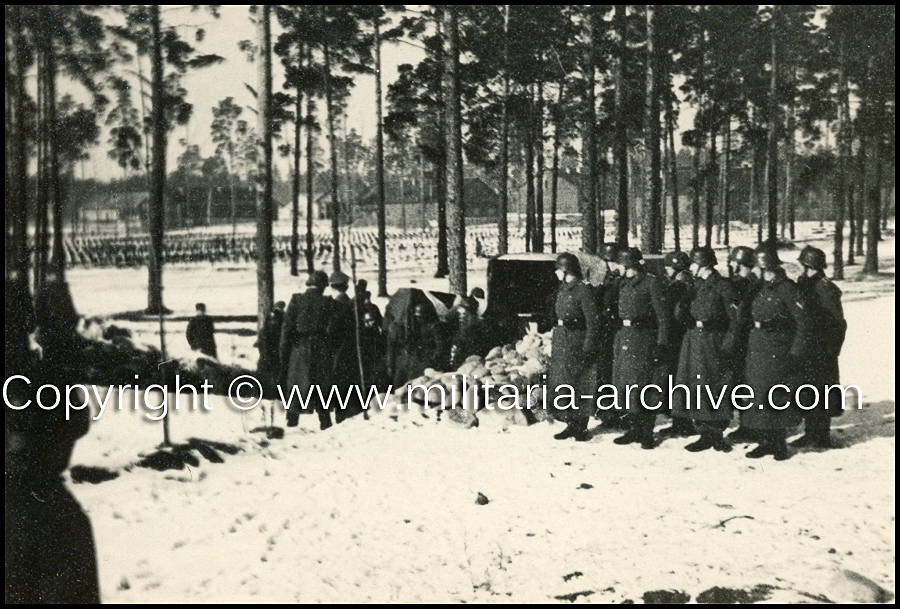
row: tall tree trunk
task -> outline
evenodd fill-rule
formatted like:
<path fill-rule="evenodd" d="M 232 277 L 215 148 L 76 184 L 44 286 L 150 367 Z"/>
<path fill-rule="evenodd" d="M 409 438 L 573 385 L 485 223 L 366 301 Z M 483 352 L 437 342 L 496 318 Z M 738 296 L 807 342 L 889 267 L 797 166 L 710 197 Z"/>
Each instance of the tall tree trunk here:
<path fill-rule="evenodd" d="M 306 225 L 306 250 L 307 272 L 312 273 L 315 265 L 313 228 L 315 212 L 315 198 L 314 177 L 315 173 L 314 152 L 314 124 L 315 100 L 311 93 L 307 96 L 306 115 L 306 182 L 307 202 Z M 312 48 L 307 46 L 306 53 L 307 66 L 312 66 Z"/>
<path fill-rule="evenodd" d="M 420 148 L 417 154 L 417 163 L 418 175 L 417 180 L 418 184 L 421 219 L 421 229 L 424 235 L 427 228 L 427 216 L 426 193 L 425 180 L 424 159 Z"/>
<path fill-rule="evenodd" d="M 835 227 L 832 272 L 832 277 L 836 280 L 844 280 L 844 263 L 843 248 L 845 211 L 848 207 L 847 194 L 847 163 L 849 155 L 849 132 L 848 99 L 849 95 L 846 71 L 846 32 L 842 30 L 838 34 L 838 131 L 837 135 L 838 161 L 834 202 Z"/>
<path fill-rule="evenodd" d="M 300 210 L 299 206 L 300 188 L 301 144 L 301 132 L 303 105 L 303 95 L 302 91 L 298 86 L 297 90 L 295 111 L 294 156 L 292 183 L 292 219 L 290 265 L 290 275 L 299 276 L 299 222 Z M 303 51 L 301 47 L 300 56 L 302 62 Z"/>
<path fill-rule="evenodd" d="M 633 239 L 637 240 L 639 236 L 639 212 L 643 207 L 647 199 L 644 187 L 645 183 L 642 174 L 642 169 L 644 165 L 642 151 L 632 149 L 626 154 L 626 158 L 628 165 L 628 191 L 634 200 L 634 204 L 629 205 L 629 227 Z"/>
<path fill-rule="evenodd" d="M 596 109 L 595 88 L 595 56 L 594 23 L 590 5 L 584 9 L 583 20 L 583 33 L 585 39 L 583 53 L 583 68 L 585 80 L 585 92 L 582 125 L 582 182 L 579 191 L 582 220 L 582 249 L 588 253 L 595 254 L 598 248 L 597 237 L 598 232 L 594 194 L 596 178 L 594 153 L 596 149 L 595 142 Z"/>
<path fill-rule="evenodd" d="M 796 124 L 795 109 L 793 101 L 787 107 L 785 158 L 785 224 L 782 228 L 782 236 L 788 236 L 792 241 L 796 238 L 795 228 L 796 182 L 796 172 L 795 135 Z M 792 81 L 796 78 L 793 74 Z"/>
<path fill-rule="evenodd" d="M 692 220 L 692 247 L 695 248 L 699 246 L 700 208 L 700 190 L 702 182 L 700 156 L 701 158 L 701 142 L 697 141 L 694 148 L 693 165 L 693 177 L 692 200 L 691 210 Z"/>
<path fill-rule="evenodd" d="M 331 80 L 331 61 L 329 45 L 326 43 L 323 47 L 324 64 L 325 74 L 326 112 L 331 171 L 331 201 L 330 205 L 333 252 L 333 271 L 337 272 L 341 271 L 340 225 L 341 221 L 341 208 L 339 200 L 339 173 L 334 121 L 333 94 Z"/>
<path fill-rule="evenodd" d="M 260 165 L 258 169 L 256 246 L 257 252 L 258 330 L 261 351 L 266 349 L 263 330 L 272 307 L 274 298 L 273 251 L 273 242 L 272 231 L 274 214 L 272 185 L 273 173 L 272 165 L 273 159 L 272 130 L 272 70 L 270 14 L 272 9 L 270 5 L 259 5 L 257 25 L 258 45 L 258 123 L 259 139 L 257 152 Z"/>
<path fill-rule="evenodd" d="M 14 258 L 12 264 L 22 277 L 26 276 L 29 264 L 28 255 L 28 216 L 27 201 L 28 169 L 27 148 L 25 134 L 25 107 L 27 99 L 25 89 L 25 56 L 28 51 L 22 20 L 22 5 L 11 5 L 10 10 L 10 21 L 13 39 L 13 70 L 12 93 L 13 101 L 11 112 L 13 117 L 11 150 L 13 154 L 10 160 L 13 180 L 13 193 L 12 208 L 14 240 L 11 245 Z"/>
<path fill-rule="evenodd" d="M 408 230 L 408 226 L 406 208 L 406 193 L 405 189 L 406 171 L 406 167 L 405 162 L 401 162 L 398 167 L 399 181 L 399 193 L 401 217 L 401 228 L 404 234 L 406 234 Z M 403 151 L 403 155 L 405 156 L 405 151 Z"/>
<path fill-rule="evenodd" d="M 865 188 L 866 180 L 866 174 L 865 167 L 866 159 L 865 138 L 861 132 L 857 140 L 857 150 L 854 169 L 855 169 L 856 194 L 855 198 L 856 230 L 855 255 L 861 258 L 865 256 L 864 244 L 866 212 L 868 200 Z"/>
<path fill-rule="evenodd" d="M 885 104 L 883 89 L 875 88 L 874 94 L 869 98 L 864 99 L 864 104 L 870 105 L 872 117 L 867 127 L 864 140 L 866 164 L 864 192 L 867 216 L 867 226 L 865 260 L 863 274 L 877 274 L 879 270 L 878 247 L 880 236 L 882 181 L 882 139 L 881 130 L 884 124 Z M 867 70 L 870 81 L 874 81 L 875 57 L 870 54 L 867 61 Z"/>
<path fill-rule="evenodd" d="M 509 88 L 510 81 L 509 74 L 509 18 L 510 6 L 505 4 L 504 9 L 503 71 L 503 89 L 501 134 L 502 139 L 501 146 L 501 191 L 500 208 L 498 216 L 498 255 L 504 255 L 509 251 L 508 220 L 509 198 Z"/>
<path fill-rule="evenodd" d="M 378 242 L 378 297 L 384 297 L 388 296 L 387 287 L 386 230 L 386 210 L 384 164 L 384 148 L 381 69 L 381 38 L 379 18 L 377 15 L 374 20 L 375 67 L 376 97 L 376 111 L 377 115 L 376 128 L 376 184 L 378 200 L 377 218 Z"/>
<path fill-rule="evenodd" d="M 625 122 L 624 97 L 624 55 L 626 51 L 625 34 L 626 5 L 615 5 L 615 28 L 617 37 L 616 54 L 614 61 L 615 115 L 614 163 L 617 171 L 617 198 L 616 202 L 617 218 L 617 227 L 616 242 L 623 247 L 628 246 L 629 217 L 628 200 L 628 153 L 627 130 Z"/>
<path fill-rule="evenodd" d="M 534 133 L 532 116 L 534 112 L 533 96 L 529 94 L 529 108 L 524 129 L 524 145 L 526 192 L 525 211 L 525 252 L 533 252 L 535 196 L 534 165 L 535 160 L 534 153 Z"/>
<path fill-rule="evenodd" d="M 556 233 L 557 221 L 558 189 L 559 165 L 559 150 L 561 145 L 559 123 L 561 119 L 560 115 L 563 99 L 564 81 L 561 79 L 559 83 L 559 89 L 557 105 L 555 111 L 553 149 L 553 156 L 551 174 L 551 207 L 550 226 L 551 252 L 556 254 L 557 248 L 557 237 Z"/>
<path fill-rule="evenodd" d="M 880 219 L 879 201 L 880 197 L 881 178 L 880 163 L 877 138 L 871 134 L 866 134 L 864 142 L 865 172 L 864 177 L 863 199 L 866 219 L 865 254 L 863 269 L 863 274 L 878 274 L 879 266 L 877 249 L 878 245 L 878 231 Z"/>
<path fill-rule="evenodd" d="M 721 197 L 722 205 L 722 227 L 724 234 L 723 239 L 723 243 L 726 247 L 730 247 L 730 175 L 731 167 L 730 163 L 731 153 L 731 117 L 727 118 L 725 126 L 726 130 L 725 139 L 724 160 Z"/>
<path fill-rule="evenodd" d="M 764 213 L 761 194 L 763 175 L 765 168 L 765 151 L 761 143 L 754 144 L 753 155 L 754 160 L 751 177 L 751 206 L 753 214 L 757 227 L 757 242 L 761 243 L 763 241 L 764 229 Z"/>
<path fill-rule="evenodd" d="M 855 163 L 852 150 L 852 141 L 847 144 L 850 149 L 850 156 L 844 162 L 844 175 L 846 195 L 846 200 L 848 205 L 847 212 L 849 223 L 848 246 L 846 265 L 855 265 L 855 250 L 857 223 L 856 220 L 856 190 L 854 176 L 855 174 L 854 169 Z"/>
<path fill-rule="evenodd" d="M 48 148 L 49 184 L 52 194 L 51 206 L 53 237 L 51 258 L 57 277 L 61 280 L 65 280 L 65 256 L 63 226 L 62 203 L 63 197 L 58 154 L 56 96 L 57 65 L 51 30 L 47 32 L 46 57 L 46 81 L 47 95 L 46 104 L 49 124 L 47 148 Z"/>
<path fill-rule="evenodd" d="M 715 128 L 710 133 L 710 144 L 706 184 L 705 235 L 705 246 L 712 247 L 712 237 L 714 221 L 714 212 L 716 196 L 716 189 L 718 180 L 717 161 L 717 133 Z"/>
<path fill-rule="evenodd" d="M 166 133 L 164 99 L 164 82 L 160 14 L 160 5 L 151 5 L 150 14 L 152 36 L 151 97 L 152 104 L 151 121 L 153 138 L 152 150 L 151 186 L 148 204 L 149 210 L 148 217 L 149 223 L 150 245 L 147 314 L 161 314 L 166 312 L 163 302 L 162 272 L 164 261 L 164 200 L 166 169 Z"/>
<path fill-rule="evenodd" d="M 47 222 L 49 193 L 47 175 L 47 146 L 49 126 L 46 116 L 46 55 L 43 43 L 39 42 L 36 49 L 35 58 L 37 73 L 36 120 L 37 148 L 36 184 L 37 188 L 35 229 L 34 234 L 35 249 L 34 260 L 34 287 L 35 293 L 39 293 L 44 282 L 46 270 L 47 242 Z M 45 31 L 38 34 L 38 38 L 41 42 L 45 37 Z"/>
<path fill-rule="evenodd" d="M 447 118 L 447 142 L 446 149 L 448 154 L 447 173 L 447 202 L 449 238 L 449 288 L 452 293 L 464 296 L 467 292 L 467 264 L 465 242 L 465 208 L 463 186 L 463 164 L 461 130 L 461 110 L 459 80 L 459 37 L 456 6 L 448 6 L 444 10 L 446 51 L 444 75 L 445 103 Z"/>
<path fill-rule="evenodd" d="M 536 84 L 536 114 L 534 123 L 535 135 L 536 174 L 535 179 L 535 214 L 533 248 L 534 252 L 544 252 L 544 172 L 545 166 L 543 132 L 544 101 L 543 96 L 543 83 L 539 80 Z"/>
<path fill-rule="evenodd" d="M 678 170 L 677 156 L 674 143 L 674 119 L 672 115 L 672 103 L 668 102 L 666 110 L 666 119 L 668 134 L 670 157 L 670 183 L 671 193 L 672 217 L 674 236 L 674 246 L 676 251 L 681 251 L 681 242 L 680 231 L 681 227 L 680 216 L 680 204 L 678 184 Z"/>
<path fill-rule="evenodd" d="M 658 83 L 659 69 L 655 38 L 655 5 L 647 5 L 646 13 L 647 51 L 645 120 L 646 146 L 648 152 L 647 177 L 647 195 L 645 229 L 648 240 L 645 246 L 649 253 L 658 254 L 662 252 L 661 199 L 662 194 L 661 175 L 659 89 Z"/>
<path fill-rule="evenodd" d="M 437 269 L 434 278 L 443 278 L 449 276 L 449 268 L 447 212 L 448 184 L 449 179 L 447 166 L 448 162 L 448 154 L 445 146 L 441 146 L 438 152 L 437 181 L 438 198 L 437 205 L 438 227 L 437 254 Z M 444 45 L 440 44 L 437 50 L 437 63 L 440 73 L 437 99 L 439 141 L 443 143 L 447 142 L 447 124 L 448 120 L 446 106 L 447 102 L 443 84 L 446 78 L 445 54 Z M 446 34 L 443 22 L 445 12 L 449 9 L 440 4 L 436 12 L 436 27 L 438 39 L 442 39 Z"/>
<path fill-rule="evenodd" d="M 777 239 L 778 207 L 778 144 L 777 140 L 778 110 L 777 92 L 778 88 L 778 71 L 779 67 L 777 51 L 776 31 L 777 5 L 773 5 L 771 22 L 770 26 L 771 68 L 767 118 L 768 122 L 766 166 L 767 202 L 767 240 L 774 243 Z"/>

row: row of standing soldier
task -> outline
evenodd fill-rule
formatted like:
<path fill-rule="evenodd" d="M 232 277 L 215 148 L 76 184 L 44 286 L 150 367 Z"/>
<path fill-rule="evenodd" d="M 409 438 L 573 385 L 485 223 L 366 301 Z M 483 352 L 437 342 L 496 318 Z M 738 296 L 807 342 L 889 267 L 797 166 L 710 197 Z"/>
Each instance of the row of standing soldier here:
<path fill-rule="evenodd" d="M 587 421 L 595 410 L 597 388 L 606 383 L 616 387 L 619 408 L 601 411 L 602 427 L 627 430 L 614 442 L 618 444 L 640 443 L 644 449 L 654 448 L 654 422 L 659 409 L 644 408 L 637 398 L 642 387 L 658 385 L 667 399 L 668 376 L 690 389 L 690 399 L 683 390 L 673 392 L 674 401 L 661 410 L 672 416 L 672 425 L 660 433 L 673 436 L 701 435 L 686 447 L 692 453 L 710 449 L 730 451 L 732 442 L 753 441 L 759 445 L 746 454 L 752 459 L 772 455 L 780 461 L 789 457 L 786 434 L 801 421 L 801 412 L 796 406 L 781 410 L 771 407 L 794 399 L 794 390 L 807 383 L 819 389 L 818 407 L 802 413 L 806 420 L 805 433 L 794 446 L 830 447 L 830 418 L 841 414 L 841 407 L 829 402 L 822 388 L 839 383 L 838 358 L 846 331 L 839 288 L 825 277 L 826 258 L 821 249 L 806 246 L 799 257 L 803 273 L 796 283 L 786 276 L 776 248 L 767 242 L 755 250 L 741 245 L 729 254 L 730 279 L 718 273 L 715 251 L 703 246 L 690 253 L 672 252 L 666 256 L 667 277 L 659 278 L 645 271 L 640 249 L 605 245 L 603 254 L 610 271 L 599 287 L 584 284 L 577 257 L 562 253 L 557 259 L 557 274 L 561 282 L 555 304 L 556 320 L 547 389 L 554 398 L 562 385 L 572 387 L 582 399 L 576 408 L 556 413 L 568 424 L 555 438 L 588 441 Z M 715 396 L 739 383 L 753 388 L 754 407 L 739 412 L 740 427 L 726 438 L 722 435 L 733 417 L 733 409 L 723 403 L 715 409 L 705 387 Z M 806 406 L 816 401 L 813 389 L 804 389 L 799 400 Z M 622 409 L 628 386 L 635 386 L 628 410 Z M 688 403 L 700 387 L 700 403 Z M 769 403 L 769 391 L 778 384 L 788 387 L 775 390 Z"/>

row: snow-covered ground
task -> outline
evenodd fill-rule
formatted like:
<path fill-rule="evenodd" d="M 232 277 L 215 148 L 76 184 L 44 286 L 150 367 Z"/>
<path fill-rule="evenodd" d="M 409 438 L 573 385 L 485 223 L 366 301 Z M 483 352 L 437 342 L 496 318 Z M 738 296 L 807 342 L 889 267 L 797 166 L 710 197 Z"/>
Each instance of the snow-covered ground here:
<path fill-rule="evenodd" d="M 480 416 L 480 427 L 470 430 L 421 410 L 373 413 L 320 433 L 311 415 L 279 440 L 249 431 L 266 423 L 268 405 L 241 413 L 219 397 L 210 399 L 211 412 L 179 410 L 169 417 L 174 442 L 195 438 L 235 444 L 244 450 L 217 464 L 201 458 L 199 466 L 164 472 L 128 466 L 161 442 L 161 423 L 148 421 L 144 409 L 105 413 L 76 447 L 72 464 L 120 470 L 119 478 L 98 484 L 69 484 L 90 515 L 96 538 L 104 602 L 239 601 L 262 602 L 413 601 L 640 602 L 646 592 L 664 589 L 682 590 L 693 598 L 714 587 L 750 590 L 760 585 L 773 587 L 772 601 L 852 600 L 846 586 L 831 581 L 836 571 L 850 569 L 894 592 L 894 265 L 892 236 L 881 248 L 886 271 L 876 279 L 856 279 L 859 266 L 847 270 L 852 279 L 841 283 L 849 332 L 841 362 L 843 383 L 860 385 L 865 406 L 834 421 L 842 450 L 803 451 L 785 462 L 745 460 L 742 445 L 730 453 L 683 451 L 688 440 L 667 440 L 654 451 L 614 445 L 610 434 L 600 434 L 587 444 L 551 440 L 560 425 L 509 426 L 499 413 Z M 252 314 L 255 310 L 254 270 L 203 269 L 166 270 L 166 304 L 181 314 L 191 314 L 194 302 L 204 299 L 212 314 Z M 126 269 L 70 273 L 76 305 L 83 314 L 100 315 L 139 309 L 145 302 L 145 273 Z M 224 361 L 253 368 L 252 338 L 230 334 L 218 338 Z M 389 289 L 410 283 L 446 290 L 446 280 L 431 280 L 429 270 L 394 271 Z M 283 268 L 276 270 L 276 299 L 287 299 L 297 283 Z M 171 323 L 170 351 L 186 353 L 182 328 Z M 484 266 L 470 270 L 470 287 L 484 284 Z M 275 412 L 276 425 L 284 424 L 284 412 Z M 489 503 L 475 503 L 480 492 Z"/>

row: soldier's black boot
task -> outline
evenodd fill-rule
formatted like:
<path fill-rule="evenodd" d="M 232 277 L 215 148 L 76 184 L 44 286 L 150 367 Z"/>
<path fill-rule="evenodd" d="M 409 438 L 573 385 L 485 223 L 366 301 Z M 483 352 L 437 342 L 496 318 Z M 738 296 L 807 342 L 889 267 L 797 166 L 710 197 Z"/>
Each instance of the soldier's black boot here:
<path fill-rule="evenodd" d="M 288 410 L 286 417 L 286 423 L 287 427 L 294 427 L 298 426 L 299 420 L 299 413 L 293 410 Z"/>
<path fill-rule="evenodd" d="M 723 437 L 723 430 L 717 428 L 712 435 L 713 447 L 716 451 L 723 452 L 731 452 L 732 448 L 731 444 Z"/>
<path fill-rule="evenodd" d="M 641 435 L 640 431 L 636 426 L 632 426 L 624 435 L 614 439 L 613 442 L 618 445 L 626 445 L 641 441 Z"/>
<path fill-rule="evenodd" d="M 588 420 L 579 421 L 576 427 L 576 432 L 574 438 L 576 442 L 586 442 L 592 440 L 592 435 L 588 432 L 587 427 Z"/>
<path fill-rule="evenodd" d="M 327 409 L 323 408 L 319 408 L 317 412 L 320 424 L 320 430 L 324 431 L 331 427 L 332 423 L 330 413 Z"/>
<path fill-rule="evenodd" d="M 769 432 L 759 432 L 759 444 L 757 447 L 746 453 L 746 458 L 757 459 L 768 455 L 773 454 L 773 444 L 772 439 L 769 434 Z"/>
<path fill-rule="evenodd" d="M 570 423 L 569 423 L 563 431 L 558 433 L 553 436 L 555 440 L 564 440 L 575 437 L 578 433 L 578 430 L 576 426 Z"/>
<path fill-rule="evenodd" d="M 687 445 L 685 449 L 690 452 L 701 452 L 714 447 L 715 443 L 713 436 L 709 430 L 703 430 L 699 439 Z"/>
<path fill-rule="evenodd" d="M 783 461 L 790 458 L 790 453 L 786 441 L 786 432 L 782 431 L 774 432 L 772 442 L 772 454 L 776 461 Z"/>

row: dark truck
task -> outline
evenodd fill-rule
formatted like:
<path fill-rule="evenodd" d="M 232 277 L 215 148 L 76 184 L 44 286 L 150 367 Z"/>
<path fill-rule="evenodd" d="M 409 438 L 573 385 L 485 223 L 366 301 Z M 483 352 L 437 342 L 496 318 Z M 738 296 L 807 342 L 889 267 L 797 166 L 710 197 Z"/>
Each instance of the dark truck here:
<path fill-rule="evenodd" d="M 558 283 L 555 273 L 555 261 L 558 254 L 540 253 L 521 253 L 494 257 L 489 261 L 487 271 L 487 304 L 483 317 L 492 328 L 495 344 L 505 344 L 516 341 L 527 332 L 531 324 L 536 324 L 538 332 L 545 332 L 552 328 L 554 321 L 553 310 Z M 601 285 L 607 272 L 607 265 L 600 257 L 579 252 L 573 252 L 579 260 L 586 280 L 593 285 Z M 649 272 L 659 276 L 665 276 L 663 255 L 646 255 L 645 264 Z"/>

